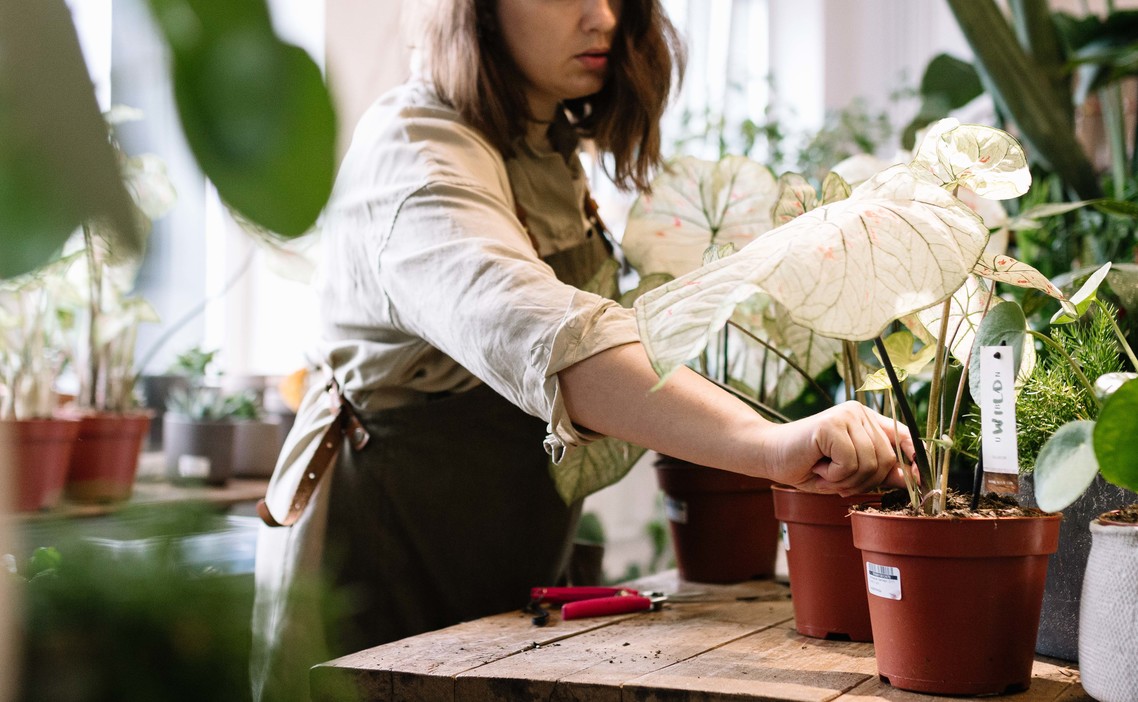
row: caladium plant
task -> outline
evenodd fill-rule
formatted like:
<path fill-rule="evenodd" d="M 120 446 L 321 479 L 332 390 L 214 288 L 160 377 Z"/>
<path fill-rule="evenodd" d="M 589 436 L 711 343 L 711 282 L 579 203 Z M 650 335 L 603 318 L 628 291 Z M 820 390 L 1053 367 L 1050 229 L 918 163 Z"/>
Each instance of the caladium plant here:
<path fill-rule="evenodd" d="M 948 461 L 941 439 L 944 419 L 931 411 L 926 431 L 919 431 L 880 335 L 898 320 L 910 325 L 918 337 L 934 343 L 933 397 L 929 406 L 940 406 L 937 383 L 949 361 L 948 352 L 966 368 L 975 326 L 994 297 L 994 284 L 982 280 L 1034 287 L 1060 299 L 1060 291 L 1034 269 L 1009 257 L 984 253 L 990 232 L 979 215 L 957 196 L 962 188 L 986 199 L 1006 199 L 1024 194 L 1031 183 L 1025 155 L 1014 138 L 1002 130 L 945 119 L 930 127 L 910 163 L 888 167 L 840 198 L 809 210 L 809 198 L 798 199 L 803 213 L 759 234 L 736 253 L 709 263 L 641 296 L 636 305 L 642 340 L 663 383 L 671 372 L 703 351 L 740 305 L 760 295 L 776 303 L 794 323 L 821 336 L 854 342 L 874 339 L 899 406 L 913 435 L 933 439 L 916 442 L 921 479 L 909 486 L 915 508 L 930 514 L 944 509 Z"/>

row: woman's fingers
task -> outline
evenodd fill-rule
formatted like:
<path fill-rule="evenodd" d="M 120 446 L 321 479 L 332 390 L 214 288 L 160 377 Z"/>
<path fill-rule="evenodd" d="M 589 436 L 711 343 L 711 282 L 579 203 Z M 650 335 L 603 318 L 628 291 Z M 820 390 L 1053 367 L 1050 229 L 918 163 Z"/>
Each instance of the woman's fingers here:
<path fill-rule="evenodd" d="M 834 418 L 830 425 L 827 445 L 821 446 L 824 458 L 813 467 L 812 472 L 816 477 L 811 483 L 811 488 L 821 492 L 834 492 L 847 495 L 871 489 L 884 482 L 897 479 L 904 485 L 903 476 L 899 473 L 894 441 L 899 441 L 903 452 L 911 454 L 912 442 L 906 428 L 895 425 L 892 421 L 856 402 L 848 402 L 838 408 L 841 416 Z"/>

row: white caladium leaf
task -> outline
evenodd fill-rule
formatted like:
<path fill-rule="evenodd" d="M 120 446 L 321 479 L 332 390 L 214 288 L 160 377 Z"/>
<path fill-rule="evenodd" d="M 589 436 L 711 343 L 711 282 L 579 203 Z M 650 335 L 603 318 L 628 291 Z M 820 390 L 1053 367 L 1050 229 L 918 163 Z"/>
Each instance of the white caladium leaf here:
<path fill-rule="evenodd" d="M 636 304 L 641 335 L 659 372 L 664 376 L 705 347 L 709 336 L 724 325 L 735 305 L 762 290 L 780 302 L 793 321 L 827 337 L 852 340 L 871 339 L 895 319 L 945 299 L 963 284 L 984 248 L 988 234 L 979 217 L 957 199 L 904 166 L 894 166 L 855 189 L 848 199 L 814 209 L 757 239 L 732 256 L 703 267 L 643 296 Z"/>
<path fill-rule="evenodd" d="M 1063 307 L 1051 318 L 1051 324 L 1066 324 L 1075 321 L 1082 316 L 1097 298 L 1097 291 L 1109 272 L 1112 264 L 1107 262 L 1087 279 L 1077 292 L 1064 302 Z"/>
<path fill-rule="evenodd" d="M 973 346 L 977 330 L 984 316 L 989 290 L 976 276 L 972 275 L 965 282 L 952 296 L 949 314 L 945 344 L 955 360 L 963 364 L 968 362 L 968 356 Z M 917 317 L 929 337 L 935 340 L 940 331 L 944 309 L 941 303 L 917 312 Z"/>
<path fill-rule="evenodd" d="M 1035 288 L 1056 299 L 1064 299 L 1063 294 L 1049 279 L 1032 266 L 1005 255 L 995 255 L 986 251 L 980 258 L 973 270 L 978 275 L 988 279 L 1021 287 Z"/>
<path fill-rule="evenodd" d="M 750 159 L 739 156 L 729 156 L 716 163 L 685 156 L 672 162 L 668 171 L 654 180 L 651 194 L 640 197 L 632 207 L 621 245 L 630 264 L 643 275 L 661 272 L 679 276 L 700 267 L 704 250 L 713 244 L 733 244 L 739 250 L 756 237 L 772 229 L 771 210 L 778 196 L 777 182 L 768 168 Z"/>
<path fill-rule="evenodd" d="M 1015 139 L 1005 131 L 981 125 L 960 124 L 958 120 L 950 118 L 941 120 L 930 127 L 918 149 L 911 165 L 926 177 L 948 189 L 964 187 L 987 199 L 1000 200 L 1019 196 L 1027 192 L 1031 181 L 1025 154 Z"/>
<path fill-rule="evenodd" d="M 153 220 L 162 217 L 173 207 L 177 199 L 176 190 L 167 172 L 165 162 L 155 154 L 143 154 L 125 159 L 122 166 L 125 184 L 135 204 L 148 220 Z"/>
<path fill-rule="evenodd" d="M 773 208 L 772 215 L 775 226 L 782 225 L 811 210 L 818 206 L 818 200 L 817 193 L 812 185 L 802 176 L 796 173 L 785 173 L 778 179 L 778 198 Z"/>

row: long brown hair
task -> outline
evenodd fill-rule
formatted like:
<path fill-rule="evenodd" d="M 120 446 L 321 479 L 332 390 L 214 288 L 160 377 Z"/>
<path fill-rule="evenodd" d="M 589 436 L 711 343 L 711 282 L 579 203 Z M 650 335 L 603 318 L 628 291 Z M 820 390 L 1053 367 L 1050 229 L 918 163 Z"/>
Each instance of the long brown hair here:
<path fill-rule="evenodd" d="M 607 173 L 620 188 L 647 190 L 652 171 L 662 163 L 660 121 L 673 86 L 682 80 L 686 56 L 678 34 L 660 6 L 660 0 L 623 0 L 621 14 L 610 51 L 611 72 L 600 93 L 564 103 L 580 137 L 592 140 L 597 148 L 612 155 L 612 164 L 605 163 Z M 439 0 L 426 25 L 423 48 L 433 82 L 442 100 L 453 106 L 466 121 L 485 135 L 508 158 L 513 155 L 512 143 L 525 133 L 529 109 L 525 97 L 521 72 L 512 60 L 497 29 L 497 0 Z"/>

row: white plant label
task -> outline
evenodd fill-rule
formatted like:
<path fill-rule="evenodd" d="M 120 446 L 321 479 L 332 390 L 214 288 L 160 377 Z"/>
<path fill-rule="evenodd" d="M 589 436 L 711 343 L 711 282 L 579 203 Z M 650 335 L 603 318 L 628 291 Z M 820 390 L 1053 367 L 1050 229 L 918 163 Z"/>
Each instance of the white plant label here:
<path fill-rule="evenodd" d="M 676 499 L 666 495 L 664 497 L 664 509 L 667 519 L 672 522 L 682 524 L 686 524 L 688 520 L 687 505 L 685 501 Z"/>
<path fill-rule="evenodd" d="M 204 479 L 208 478 L 211 466 L 210 459 L 204 456 L 182 455 L 178 457 L 177 466 L 177 471 L 179 476 L 186 479 Z"/>
<path fill-rule="evenodd" d="M 870 593 L 883 598 L 895 600 L 901 600 L 901 574 L 899 568 L 875 564 L 871 562 L 866 562 L 867 578 L 867 585 Z"/>
<path fill-rule="evenodd" d="M 980 402 L 982 427 L 981 444 L 984 471 L 994 473 L 1019 474 L 1016 428 L 1014 381 L 1015 377 L 1012 349 L 1007 346 L 981 346 L 981 398 Z"/>
<path fill-rule="evenodd" d="M 784 522 L 780 522 L 780 535 L 784 550 L 789 551 L 790 549 L 789 534 L 788 525 Z"/>

